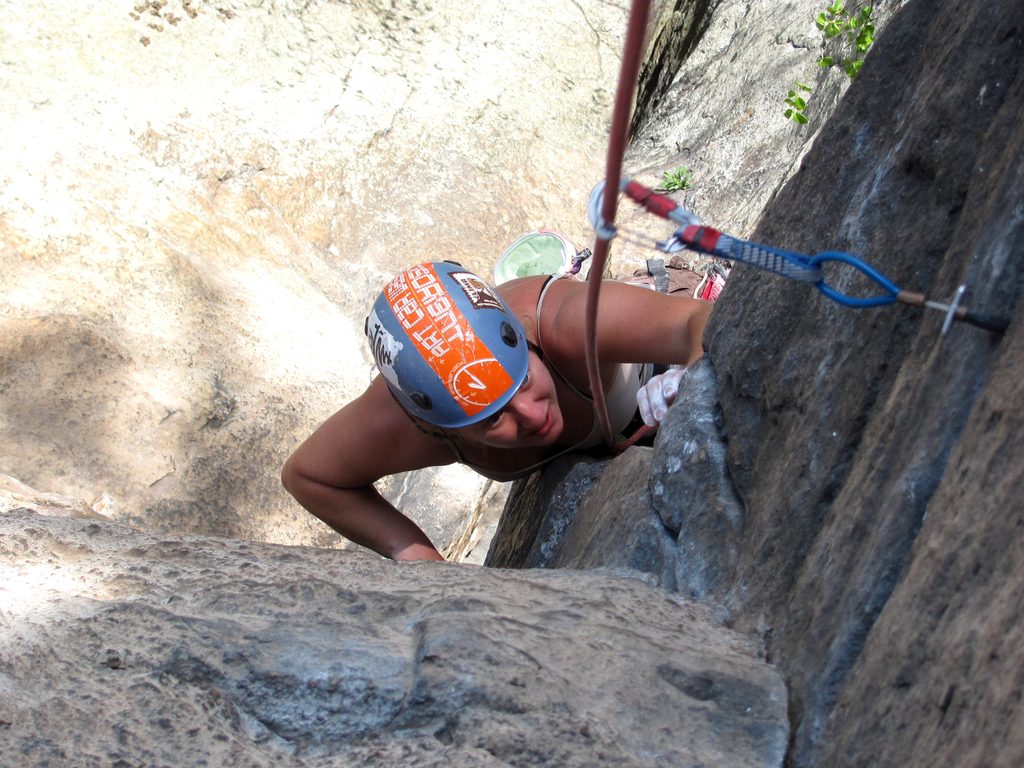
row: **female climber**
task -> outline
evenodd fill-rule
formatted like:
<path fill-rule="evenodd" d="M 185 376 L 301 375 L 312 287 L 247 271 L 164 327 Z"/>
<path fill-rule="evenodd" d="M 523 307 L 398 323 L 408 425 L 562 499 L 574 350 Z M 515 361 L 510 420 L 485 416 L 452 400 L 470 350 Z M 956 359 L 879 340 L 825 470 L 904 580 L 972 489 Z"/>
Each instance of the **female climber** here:
<path fill-rule="evenodd" d="M 602 437 L 589 390 L 584 351 L 586 283 L 538 276 L 515 279 L 492 288 L 474 274 L 451 262 L 429 262 L 405 270 L 385 286 L 366 320 L 365 331 L 380 373 L 363 393 L 324 422 L 285 462 L 281 482 L 302 506 L 349 539 L 394 560 L 443 559 L 424 532 L 376 491 L 373 483 L 386 475 L 460 461 L 485 476 L 503 481 L 521 477 L 565 452 L 601 445 Z M 635 415 L 639 398 L 644 419 L 650 425 L 661 419 L 679 384 L 678 370 L 644 384 L 643 371 L 650 362 L 688 365 L 702 355 L 701 339 L 712 303 L 664 294 L 634 285 L 608 281 L 602 284 L 596 333 L 606 403 L 613 430 L 623 430 Z"/>

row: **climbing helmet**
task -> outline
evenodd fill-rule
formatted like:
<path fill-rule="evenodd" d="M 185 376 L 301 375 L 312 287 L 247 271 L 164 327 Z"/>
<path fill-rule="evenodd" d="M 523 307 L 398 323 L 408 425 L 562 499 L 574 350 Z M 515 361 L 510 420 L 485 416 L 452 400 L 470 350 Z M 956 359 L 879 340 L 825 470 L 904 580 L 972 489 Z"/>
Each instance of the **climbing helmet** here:
<path fill-rule="evenodd" d="M 493 289 L 476 275 L 454 262 L 423 262 L 400 273 L 383 288 L 366 320 L 365 330 L 376 364 L 392 393 L 409 414 L 442 428 L 460 428 L 486 419 L 504 407 L 516 392 L 527 374 L 528 352 L 524 328 Z"/>

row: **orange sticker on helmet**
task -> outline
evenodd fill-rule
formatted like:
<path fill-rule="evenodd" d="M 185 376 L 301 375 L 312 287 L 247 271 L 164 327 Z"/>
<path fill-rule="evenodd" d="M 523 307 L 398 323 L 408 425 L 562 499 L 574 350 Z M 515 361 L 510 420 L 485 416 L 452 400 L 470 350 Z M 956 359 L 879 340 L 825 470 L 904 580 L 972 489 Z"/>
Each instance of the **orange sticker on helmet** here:
<path fill-rule="evenodd" d="M 467 319 L 449 295 L 432 265 L 422 264 L 399 275 L 385 287 L 385 296 L 394 314 L 423 358 L 444 384 L 451 395 L 468 416 L 473 416 L 494 402 L 514 384 L 510 375 L 474 331 Z"/>

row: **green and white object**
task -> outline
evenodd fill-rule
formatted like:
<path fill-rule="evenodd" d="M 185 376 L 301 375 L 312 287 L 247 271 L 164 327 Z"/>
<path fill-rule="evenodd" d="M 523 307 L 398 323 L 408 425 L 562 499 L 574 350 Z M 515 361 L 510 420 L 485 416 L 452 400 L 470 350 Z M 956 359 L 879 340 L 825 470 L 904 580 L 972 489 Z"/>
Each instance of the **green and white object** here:
<path fill-rule="evenodd" d="M 512 243 L 500 256 L 494 268 L 494 285 L 500 284 L 517 278 L 535 275 L 560 275 L 571 271 L 574 257 L 578 254 L 575 248 L 566 238 L 555 232 L 542 230 L 525 234 Z"/>

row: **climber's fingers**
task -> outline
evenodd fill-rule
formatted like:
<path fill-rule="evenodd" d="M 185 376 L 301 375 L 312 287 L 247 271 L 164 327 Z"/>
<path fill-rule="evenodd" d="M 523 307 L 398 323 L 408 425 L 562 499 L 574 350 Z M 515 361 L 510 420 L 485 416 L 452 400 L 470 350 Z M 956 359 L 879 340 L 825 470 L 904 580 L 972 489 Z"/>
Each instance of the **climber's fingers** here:
<path fill-rule="evenodd" d="M 669 406 L 674 400 L 678 392 L 680 382 L 685 372 L 685 368 L 673 368 L 662 374 L 652 377 L 647 384 L 639 389 L 636 394 L 637 402 L 642 420 L 648 427 L 654 427 L 661 423 L 667 412 Z"/>

